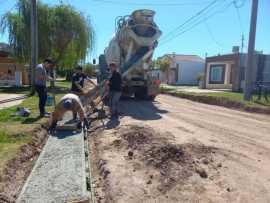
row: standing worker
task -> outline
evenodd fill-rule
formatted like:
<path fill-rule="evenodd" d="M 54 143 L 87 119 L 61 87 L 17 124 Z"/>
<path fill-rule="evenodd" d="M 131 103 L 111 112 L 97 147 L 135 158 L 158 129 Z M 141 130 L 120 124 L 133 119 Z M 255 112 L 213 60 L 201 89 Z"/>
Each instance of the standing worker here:
<path fill-rule="evenodd" d="M 40 117 L 48 116 L 50 114 L 46 112 L 45 113 L 45 108 L 47 97 L 47 92 L 46 81 L 51 80 L 53 80 L 53 78 L 49 77 L 47 74 L 47 72 L 51 71 L 54 65 L 54 61 L 51 59 L 48 58 L 44 60 L 42 64 L 38 64 L 36 68 L 35 69 L 35 89 L 38 94 L 39 100 L 39 105 Z"/>
<path fill-rule="evenodd" d="M 96 85 L 88 76 L 83 73 L 83 68 L 81 66 L 77 66 L 75 69 L 75 73 L 72 76 L 72 80 L 71 93 L 73 93 L 79 96 L 83 104 L 84 103 L 83 100 L 84 102 L 83 96 L 87 93 L 82 89 L 84 88 L 85 80 L 86 80 L 92 84 L 92 85 L 96 86 Z"/>
<path fill-rule="evenodd" d="M 86 115 L 84 109 L 80 100 L 78 96 L 74 94 L 70 93 L 69 93 L 60 99 L 60 101 L 56 106 L 54 111 L 52 114 L 49 122 L 50 126 L 50 130 L 52 133 L 55 129 L 57 125 L 57 122 L 62 119 L 63 115 L 68 111 L 72 111 L 74 115 L 78 113 L 80 118 L 80 122 L 77 124 L 77 128 L 79 129 L 83 127 L 87 127 L 85 128 L 89 129 L 89 124 L 86 118 Z M 83 122 L 83 126 L 82 124 Z"/>
<path fill-rule="evenodd" d="M 83 69 L 82 66 L 78 66 L 75 68 L 75 72 L 72 76 L 72 80 L 71 93 L 75 94 L 80 97 L 81 102 L 83 105 L 84 106 L 86 102 L 85 95 L 88 93 L 84 91 L 85 80 L 90 82 L 92 85 L 96 86 L 96 85 L 88 76 L 83 73 Z M 77 118 L 77 114 L 73 114 L 73 119 L 76 120 Z"/>
<path fill-rule="evenodd" d="M 118 104 L 121 96 L 122 83 L 122 79 L 121 74 L 117 71 L 117 67 L 116 63 L 110 63 L 109 66 L 109 68 L 111 72 L 111 76 L 109 80 L 109 90 L 110 106 L 110 110 L 111 118 L 118 118 L 119 114 L 118 108 Z"/>

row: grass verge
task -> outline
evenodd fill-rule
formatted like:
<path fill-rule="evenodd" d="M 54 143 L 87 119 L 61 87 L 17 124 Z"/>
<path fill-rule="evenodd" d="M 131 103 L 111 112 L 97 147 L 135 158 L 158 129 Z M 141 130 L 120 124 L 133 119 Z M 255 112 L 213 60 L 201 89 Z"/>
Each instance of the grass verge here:
<path fill-rule="evenodd" d="M 48 118 L 39 118 L 38 101 L 38 97 L 36 95 L 26 98 L 21 104 L 11 107 L 0 110 L 0 175 L 8 161 L 16 157 L 17 152 L 21 146 L 30 143 L 32 140 L 32 133 L 34 129 L 42 125 L 46 124 Z M 48 94 L 52 94 L 52 92 L 55 94 L 56 102 L 65 94 L 68 92 L 70 86 L 69 82 L 62 81 L 57 83 L 56 81 L 55 88 L 49 90 Z M 27 87 L 19 88 L 10 87 L 8 88 L 0 88 L 0 93 L 21 93 L 26 94 L 30 91 Z M 18 107 L 23 107 L 28 108 L 31 112 L 30 117 L 23 117 L 15 115 Z M 46 109 L 49 113 L 53 110 L 54 106 L 47 106 Z"/>
<path fill-rule="evenodd" d="M 249 112 L 261 113 L 266 114 L 270 114 L 270 103 L 268 102 L 263 98 L 259 101 L 257 99 L 257 95 L 254 95 L 251 101 L 244 101 L 243 98 L 243 93 L 228 92 L 224 92 L 202 93 L 197 93 L 181 91 L 170 88 L 165 87 L 161 87 L 161 93 L 163 93 L 195 101 L 207 104 L 213 105 L 217 105 L 225 107 L 230 108 L 241 110 Z"/>

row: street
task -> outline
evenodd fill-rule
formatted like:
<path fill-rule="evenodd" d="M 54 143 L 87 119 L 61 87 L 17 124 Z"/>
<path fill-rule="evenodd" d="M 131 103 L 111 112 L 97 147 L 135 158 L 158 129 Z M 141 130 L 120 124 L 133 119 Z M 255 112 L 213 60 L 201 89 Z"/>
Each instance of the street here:
<path fill-rule="evenodd" d="M 111 128 L 98 133 L 94 138 L 95 158 L 97 163 L 103 160 L 107 163 L 104 170 L 109 172 L 108 178 L 106 177 L 103 186 L 108 193 L 102 194 L 114 202 L 138 202 L 142 201 L 157 202 L 161 201 L 174 202 L 185 201 L 192 202 L 196 201 L 205 202 L 269 202 L 270 180 L 270 137 L 269 116 L 247 113 L 216 106 L 207 105 L 160 94 L 154 103 L 143 101 L 137 101 L 129 100 L 121 102 L 120 108 L 124 115 L 120 120 L 119 128 Z M 170 167 L 171 175 L 176 181 L 165 190 L 158 190 L 158 185 L 164 185 L 162 174 L 156 167 L 145 163 L 145 157 L 149 155 L 144 153 L 146 145 L 157 145 L 148 141 L 138 142 L 134 139 L 130 144 L 130 138 L 127 139 L 129 145 L 119 144 L 126 142 L 125 137 L 133 135 L 140 131 L 140 126 L 151 131 L 154 137 L 164 139 L 159 143 L 177 147 L 191 144 L 195 150 L 197 146 L 204 146 L 204 148 L 215 149 L 211 155 L 205 154 L 197 155 L 191 153 L 192 160 L 196 161 L 196 165 L 204 168 L 208 174 L 208 178 L 200 178 L 194 174 L 182 176 L 177 180 L 178 172 L 185 169 L 185 163 L 179 163 L 180 168 Z M 151 181 L 151 188 L 146 182 L 149 174 L 153 174 L 157 182 Z M 203 158 L 207 158 L 211 162 L 203 164 Z M 132 160 L 126 158 L 127 153 L 133 156 Z M 130 146 L 137 142 L 135 148 Z M 140 135 L 147 134 L 144 130 Z M 128 187 L 131 182 L 134 187 Z M 137 126 L 134 131 L 129 130 Z M 193 165 L 187 169 L 192 170 Z"/>
<path fill-rule="evenodd" d="M 81 0 L 76 1 L 22 0 L 0 1 L 0 163 L 0 203 L 37 203 L 63 202 L 84 203 L 177 203 L 181 202 L 196 203 L 270 203 L 270 104 L 269 99 L 270 87 L 270 46 L 265 42 L 270 33 L 269 24 L 266 19 L 270 19 L 269 2 L 256 0 L 202 1 L 191 1 L 181 2 L 177 0 L 163 1 L 152 0 L 129 1 L 93 0 L 90 7 Z"/>

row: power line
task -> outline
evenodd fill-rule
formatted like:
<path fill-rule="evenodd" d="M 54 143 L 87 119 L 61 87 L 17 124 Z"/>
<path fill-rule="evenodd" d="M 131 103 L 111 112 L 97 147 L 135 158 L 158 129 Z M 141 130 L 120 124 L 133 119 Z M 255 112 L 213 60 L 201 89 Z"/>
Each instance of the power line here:
<path fill-rule="evenodd" d="M 231 2 L 228 4 L 223 8 L 215 12 L 210 15 L 209 15 L 196 23 L 192 25 L 190 26 L 192 27 L 186 28 L 187 29 L 181 31 L 181 32 L 176 34 L 172 37 L 167 40 L 159 45 L 160 46 L 164 46 L 162 45 L 166 44 L 176 38 L 183 34 L 192 29 L 198 25 L 202 23 L 208 19 L 219 13 L 223 12 L 232 5 L 233 2 Z"/>
<path fill-rule="evenodd" d="M 125 2 L 108 0 L 92 0 L 92 1 L 101 3 L 114 4 L 114 5 L 119 4 L 116 6 L 123 5 L 127 5 L 144 6 L 180 6 L 197 5 L 202 4 L 209 3 L 209 1 L 191 2 L 175 3 L 143 3 L 129 2 Z"/>
<path fill-rule="evenodd" d="M 178 26 L 174 29 L 164 36 L 162 37 L 160 41 L 162 41 L 169 37 L 171 35 L 176 32 L 194 19 L 200 16 L 201 15 L 210 8 L 211 8 L 211 6 L 215 4 L 218 0 L 213 0 L 215 1 L 212 1 L 205 7 L 199 11 L 194 15 L 189 18 L 183 23 Z"/>
<path fill-rule="evenodd" d="M 10 10 L 9 8 L 7 12 L 4 13 L 9 13 L 10 12 L 16 7 L 17 3 L 16 1 L 10 8 Z M 2 4 L 1 0 L 0 3 L 1 4 Z M 6 1 L 2 3 L 8 2 Z"/>
<path fill-rule="evenodd" d="M 235 8 L 238 20 L 241 32 L 241 53 L 243 53 L 244 47 L 244 28 L 241 18 L 240 11 L 239 9 L 244 6 L 244 5 L 246 1 L 247 0 L 243 0 L 242 3 L 243 4 L 237 5 L 237 0 L 234 0 L 233 2 L 234 8 Z"/>
<path fill-rule="evenodd" d="M 161 45 L 165 44 L 170 41 L 177 37 L 179 35 L 181 35 L 188 31 L 197 25 L 206 20 L 213 15 L 216 15 L 214 14 L 221 12 L 220 11 L 216 12 L 215 12 L 209 16 L 205 15 L 199 17 L 189 24 L 181 29 L 171 34 L 174 34 L 166 40 L 161 41 Z M 199 20 L 202 19 L 204 20 Z"/>
<path fill-rule="evenodd" d="M 234 4 L 236 8 L 240 8 L 243 7 L 246 2 L 246 0 L 242 0 L 241 4 L 239 5 L 237 5 L 237 1 L 241 1 L 239 0 L 234 0 Z"/>
<path fill-rule="evenodd" d="M 215 37 L 214 36 L 214 35 L 209 26 L 206 20 L 204 22 L 207 32 L 208 31 L 210 38 L 211 36 L 212 41 L 214 41 L 219 47 L 223 47 L 223 45 L 217 41 Z"/>
<path fill-rule="evenodd" d="M 240 14 L 239 8 L 240 8 L 237 4 L 236 2 L 238 1 L 234 0 L 233 3 L 234 7 L 236 11 L 238 20 L 240 27 L 240 28 L 243 34 L 243 29 L 244 31 L 243 26 L 243 25 Z M 241 7 L 244 5 L 243 3 Z M 245 4 L 245 1 L 244 2 Z"/>

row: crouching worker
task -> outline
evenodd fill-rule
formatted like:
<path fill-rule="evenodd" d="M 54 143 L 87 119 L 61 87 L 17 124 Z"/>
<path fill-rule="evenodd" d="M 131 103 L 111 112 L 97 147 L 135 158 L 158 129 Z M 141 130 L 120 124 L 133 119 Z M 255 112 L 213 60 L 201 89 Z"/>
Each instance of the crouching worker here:
<path fill-rule="evenodd" d="M 77 128 L 80 129 L 85 126 L 88 130 L 89 128 L 89 124 L 86 118 L 85 112 L 83 108 L 82 104 L 78 96 L 74 94 L 70 93 L 71 94 L 66 94 L 65 96 L 61 98 L 60 102 L 56 105 L 54 112 L 52 114 L 49 122 L 50 126 L 49 130 L 51 133 L 56 129 L 57 123 L 58 121 L 62 119 L 63 115 L 68 111 L 72 111 L 74 115 L 78 113 L 80 118 L 80 122 L 77 124 Z"/>

